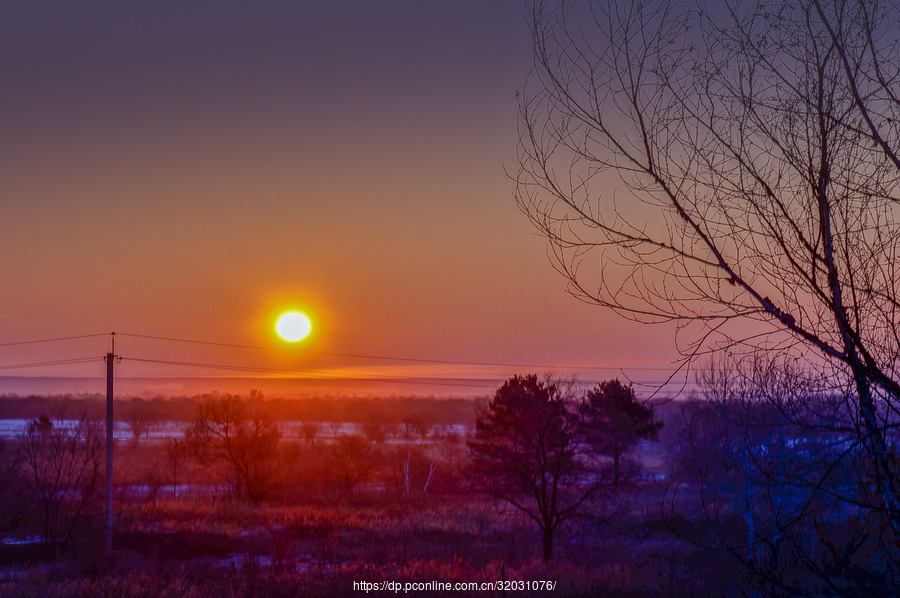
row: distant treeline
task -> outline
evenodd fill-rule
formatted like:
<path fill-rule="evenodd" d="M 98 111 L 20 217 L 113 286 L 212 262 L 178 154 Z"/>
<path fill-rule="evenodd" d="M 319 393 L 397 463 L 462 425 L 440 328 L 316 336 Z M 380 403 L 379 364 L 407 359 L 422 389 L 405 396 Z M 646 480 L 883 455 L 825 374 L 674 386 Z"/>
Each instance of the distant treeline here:
<path fill-rule="evenodd" d="M 400 423 L 409 419 L 440 425 L 461 424 L 474 424 L 476 402 L 470 399 L 406 397 L 394 398 L 344 398 L 322 397 L 296 399 L 266 398 L 260 393 L 252 392 L 245 400 L 262 401 L 268 414 L 278 421 L 309 421 L 362 423 L 369 422 Z M 105 415 L 105 396 L 97 394 L 85 396 L 59 395 L 41 396 L 0 395 L 0 419 L 32 419 L 44 414 L 54 417 L 104 419 Z M 145 419 L 160 421 L 191 421 L 196 417 L 199 404 L 221 395 L 213 394 L 147 399 L 126 397 L 115 401 L 115 419 L 124 421 L 138 410 Z"/>

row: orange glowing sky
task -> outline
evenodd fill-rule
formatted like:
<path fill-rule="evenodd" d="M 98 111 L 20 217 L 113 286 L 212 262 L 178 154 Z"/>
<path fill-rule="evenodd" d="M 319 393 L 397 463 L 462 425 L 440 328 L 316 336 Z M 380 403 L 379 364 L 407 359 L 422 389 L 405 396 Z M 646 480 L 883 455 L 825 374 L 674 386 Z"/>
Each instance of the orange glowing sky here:
<path fill-rule="evenodd" d="M 333 353 L 501 363 L 593 365 L 632 368 L 668 367 L 674 358 L 672 328 L 638 326 L 571 298 L 545 256 L 545 244 L 515 207 L 505 169 L 515 171 L 516 99 L 530 65 L 529 35 L 523 7 L 515 0 L 452 2 L 338 0 L 324 3 L 155 2 L 151 3 L 6 3 L 0 7 L 0 116 L 3 133 L 0 149 L 1 343 L 113 331 L 277 348 L 253 350 L 119 338 L 116 351 L 125 356 L 278 369 L 319 369 L 372 374 L 506 376 L 524 369 L 405 363 L 307 353 Z M 0 348 L 0 366 L 104 354 L 109 339 L 101 338 Z M 290 308 L 306 312 L 314 322 L 311 337 L 290 348 L 273 337 L 274 317 Z M 121 376 L 187 376 L 240 375 L 161 364 L 122 362 Z M 3 376 L 103 376 L 103 365 L 87 364 L 0 371 Z M 585 379 L 616 375 L 615 371 L 583 372 Z M 656 374 L 634 371 L 636 380 Z"/>

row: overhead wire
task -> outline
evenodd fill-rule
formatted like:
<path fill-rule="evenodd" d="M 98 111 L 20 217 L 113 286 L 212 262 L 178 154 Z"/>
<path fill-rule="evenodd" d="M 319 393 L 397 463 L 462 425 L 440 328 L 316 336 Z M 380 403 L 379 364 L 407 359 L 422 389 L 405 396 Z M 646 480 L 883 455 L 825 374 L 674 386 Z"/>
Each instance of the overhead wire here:
<path fill-rule="evenodd" d="M 266 347 L 227 343 L 176 338 L 129 333 L 121 333 L 116 333 L 117 336 L 149 339 L 186 343 L 207 345 L 260 350 L 270 350 Z"/>
<path fill-rule="evenodd" d="M 463 386 L 478 386 L 493 385 L 495 381 L 481 383 L 474 378 L 442 378 L 408 377 L 368 374 L 363 377 L 351 374 L 330 374 L 319 372 L 277 369 L 259 367 L 143 359 L 130 357 L 134 361 L 191 367 L 252 372 L 315 376 L 319 379 L 350 379 L 368 381 L 386 381 Z M 593 366 L 584 366 L 450 360 L 314 351 L 306 350 L 306 354 L 311 355 L 404 362 L 491 367 L 516 367 L 552 370 L 556 369 L 579 370 L 615 371 L 625 372 L 630 371 L 669 371 L 669 368 L 632 368 Z M 14 346 L 108 336 L 112 334 L 122 337 L 129 337 L 174 342 L 258 350 L 272 350 L 271 347 L 139 334 L 123 332 L 124 333 L 99 333 L 4 343 L 0 343 L 0 347 Z M 37 367 L 45 367 L 93 361 L 98 358 L 81 358 L 70 360 L 62 360 L 0 366 L 1 370 Z"/>
<path fill-rule="evenodd" d="M 95 333 L 97 334 L 92 334 L 72 336 L 44 339 L 23 341 L 3 343 L 0 343 L 0 347 L 16 346 L 21 345 L 43 343 L 79 339 L 105 336 L 109 336 L 110 333 Z"/>
<path fill-rule="evenodd" d="M 369 374 L 361 375 L 346 373 L 341 374 L 306 370 L 297 370 L 218 364 L 210 364 L 129 357 L 123 357 L 122 361 L 131 361 L 213 369 L 262 373 L 277 373 L 294 375 L 303 379 L 322 380 L 342 380 L 377 381 L 454 386 L 495 387 L 497 381 L 489 380 L 480 381 L 470 378 L 441 378 Z"/>
<path fill-rule="evenodd" d="M 0 370 L 17 369 L 37 367 L 42 367 L 72 364 L 93 362 L 102 360 L 102 357 L 88 357 L 84 358 L 80 358 L 63 360 L 51 361 L 6 365 L 0 366 Z"/>
<path fill-rule="evenodd" d="M 670 371 L 671 368 L 628 368 L 605 366 L 583 366 L 493 362 L 483 362 L 404 357 L 313 351 L 306 350 L 306 354 L 313 355 L 397 361 L 453 365 L 464 365 L 498 367 L 516 367 L 546 369 L 600 370 L 605 371 Z M 117 336 L 132 337 L 186 343 L 260 350 L 272 350 L 271 347 L 216 342 L 128 333 L 117 333 Z"/>
<path fill-rule="evenodd" d="M 462 387 L 493 388 L 501 381 L 498 380 L 482 380 L 471 378 L 444 378 L 409 376 L 396 376 L 372 374 L 332 373 L 318 371 L 285 369 L 188 362 L 169 360 L 160 360 L 132 357 L 123 357 L 121 361 L 130 361 L 219 370 L 292 375 L 304 380 L 349 380 L 367 382 L 393 382 L 397 383 Z M 87 363 L 101 361 L 103 357 L 86 357 L 80 358 L 7 365 L 0 366 L 0 370 L 21 369 Z"/>

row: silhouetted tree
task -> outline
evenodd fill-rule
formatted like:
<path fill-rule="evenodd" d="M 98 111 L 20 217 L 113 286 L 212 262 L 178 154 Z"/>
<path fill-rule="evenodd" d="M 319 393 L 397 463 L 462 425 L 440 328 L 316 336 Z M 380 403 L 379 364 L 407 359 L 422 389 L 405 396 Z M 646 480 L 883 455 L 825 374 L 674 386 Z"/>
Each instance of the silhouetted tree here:
<path fill-rule="evenodd" d="M 400 435 L 405 441 L 409 442 L 417 438 L 424 440 L 427 436 L 432 426 L 422 415 L 408 415 L 403 418 L 399 428 Z"/>
<path fill-rule="evenodd" d="M 199 405 L 196 419 L 185 435 L 194 454 L 203 462 L 226 461 L 232 470 L 231 481 L 235 496 L 239 499 L 246 499 L 257 503 L 267 496 L 274 477 L 277 462 L 275 458 L 281 434 L 277 424 L 264 410 L 260 403 L 249 404 L 233 394 L 209 398 Z"/>
<path fill-rule="evenodd" d="M 149 436 L 150 429 L 153 422 L 153 413 L 150 406 L 140 399 L 133 399 L 124 405 L 124 419 L 132 434 L 132 443 L 136 446 L 141 436 Z"/>
<path fill-rule="evenodd" d="M 59 549 L 70 541 L 80 517 L 88 511 L 97 494 L 98 484 L 102 475 L 102 456 L 104 452 L 104 440 L 96 425 L 83 418 L 74 421 L 66 421 L 64 411 L 55 421 L 44 415 L 28 423 L 21 441 L 23 465 L 28 485 L 28 491 L 40 516 L 42 541 Z"/>
<path fill-rule="evenodd" d="M 185 440 L 177 439 L 167 439 L 165 443 L 166 457 L 169 470 L 172 475 L 173 498 L 177 499 L 178 481 L 178 474 L 190 454 L 189 447 Z"/>
<path fill-rule="evenodd" d="M 339 484 L 345 493 L 351 492 L 355 486 L 367 476 L 374 466 L 375 461 L 371 445 L 364 436 L 356 435 L 340 436 L 331 446 L 331 455 L 332 470 L 336 476 Z"/>
<path fill-rule="evenodd" d="M 6 535 L 14 529 L 22 520 L 30 499 L 28 481 L 25 477 L 22 466 L 23 454 L 13 442 L 0 438 L 0 503 L 3 507 L 0 511 L 0 534 Z"/>
<path fill-rule="evenodd" d="M 386 423 L 379 421 L 372 420 L 363 423 L 362 427 L 364 435 L 369 442 L 380 444 L 384 443 L 387 437 L 388 427 Z"/>
<path fill-rule="evenodd" d="M 601 382 L 588 392 L 579 406 L 583 438 L 596 453 L 610 457 L 613 461 L 613 484 L 618 486 L 620 479 L 620 465 L 623 455 L 641 439 L 656 439 L 663 423 L 654 419 L 653 407 L 636 399 L 633 387 L 621 384 L 618 379 Z"/>
<path fill-rule="evenodd" d="M 900 250 L 900 215 L 897 190 L 900 185 L 900 55 L 896 41 L 897 5 L 879 1 L 805 0 L 760 0 L 708 6 L 664 0 L 605 1 L 533 0 L 531 10 L 535 68 L 520 101 L 519 167 L 516 196 L 520 207 L 549 239 L 555 264 L 577 296 L 642 322 L 678 321 L 680 348 L 688 361 L 717 346 L 759 347 L 819 369 L 817 377 L 850 387 L 856 420 L 847 422 L 868 455 L 872 480 L 896 542 L 900 542 L 900 480 L 892 455 L 900 397 L 900 286 L 896 263 Z"/>
<path fill-rule="evenodd" d="M 707 542 L 747 567 L 774 595 L 776 586 L 789 595 L 897 595 L 899 569 L 898 552 L 870 477 L 874 474 L 864 448 L 846 422 L 854 409 L 852 400 L 799 368 L 790 369 L 767 354 L 755 353 L 740 361 L 713 360 L 696 375 L 701 396 L 680 405 L 673 421 L 674 443 L 670 451 L 673 477 L 671 505 L 698 506 L 707 523 Z"/>
<path fill-rule="evenodd" d="M 410 496 L 416 493 L 426 493 L 433 480 L 441 461 L 441 454 L 434 445 L 416 445 L 412 438 L 406 437 L 402 446 L 396 449 L 393 454 L 393 469 L 402 486 L 406 496 Z"/>
<path fill-rule="evenodd" d="M 322 422 L 306 420 L 301 425 L 301 433 L 306 441 L 312 443 L 322 428 Z"/>
<path fill-rule="evenodd" d="M 471 455 L 471 479 L 472 487 L 513 505 L 532 519 L 541 530 L 544 560 L 551 560 L 553 552 L 553 537 L 562 522 L 576 515 L 580 507 L 599 487 L 593 472 L 587 471 L 578 453 L 582 446 L 578 434 L 578 424 L 570 410 L 571 402 L 565 394 L 565 387 L 555 380 L 540 381 L 536 375 L 511 377 L 497 390 L 489 404 L 479 411 L 475 427 L 475 435 L 468 443 Z"/>

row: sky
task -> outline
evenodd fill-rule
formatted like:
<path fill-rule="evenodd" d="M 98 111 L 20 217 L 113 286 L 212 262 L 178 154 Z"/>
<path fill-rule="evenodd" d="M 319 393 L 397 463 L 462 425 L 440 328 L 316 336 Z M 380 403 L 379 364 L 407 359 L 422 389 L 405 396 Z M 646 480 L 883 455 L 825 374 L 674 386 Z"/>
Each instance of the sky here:
<path fill-rule="evenodd" d="M 546 244 L 515 206 L 509 174 L 516 172 L 516 97 L 531 67 L 530 38 L 523 3 L 513 0 L 436 2 L 337 0 L 326 2 L 7 2 L 0 4 L 0 278 L 0 344 L 115 332 L 259 347 L 250 349 L 117 336 L 118 374 L 123 380 L 191 376 L 278 376 L 294 371 L 367 378 L 376 393 L 488 394 L 490 383 L 463 387 L 378 382 L 378 376 L 496 379 L 543 369 L 522 366 L 592 366 L 605 369 L 556 371 L 589 380 L 625 376 L 639 382 L 660 379 L 676 358 L 672 327 L 644 327 L 572 298 L 546 256 Z M 109 349 L 108 335 L 48 343 L 0 346 L 0 366 L 103 356 Z M 0 376 L 103 378 L 106 366 L 96 360 L 85 363 L 0 370 Z M 302 342 L 290 346 L 274 336 L 274 318 L 289 308 L 309 314 L 314 331 Z M 484 366 L 372 359 L 390 357 L 516 365 Z M 135 359 L 256 368 L 245 371 L 179 366 Z M 0 393 L 21 389 L 3 377 Z M 291 394 L 289 382 L 281 381 L 277 393 Z"/>

